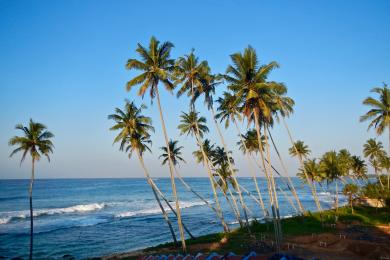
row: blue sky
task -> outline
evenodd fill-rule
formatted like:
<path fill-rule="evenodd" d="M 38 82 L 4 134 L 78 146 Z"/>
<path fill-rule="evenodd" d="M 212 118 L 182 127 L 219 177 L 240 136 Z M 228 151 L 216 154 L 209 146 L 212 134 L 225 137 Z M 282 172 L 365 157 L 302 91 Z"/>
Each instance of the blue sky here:
<path fill-rule="evenodd" d="M 366 132 L 367 124 L 359 123 L 359 116 L 367 110 L 361 103 L 371 88 L 390 81 L 390 1 L 118 1 L 70 1 L 0 1 L 0 178 L 28 178 L 30 173 L 29 161 L 19 166 L 19 157 L 8 158 L 11 149 L 6 143 L 15 133 L 14 124 L 27 122 L 29 118 L 45 123 L 55 135 L 55 151 L 50 164 L 42 160 L 37 167 L 37 175 L 42 178 L 107 177 L 143 177 L 136 158 L 130 160 L 111 143 L 114 135 L 108 129 L 112 123 L 106 119 L 115 107 L 121 107 L 125 98 L 141 102 L 135 91 L 125 92 L 125 82 L 135 74 L 124 69 L 126 59 L 136 57 L 135 49 L 138 42 L 146 45 L 152 34 L 162 41 L 168 40 L 174 43 L 173 58 L 185 54 L 194 48 L 201 59 L 207 59 L 214 72 L 224 72 L 229 62 L 229 55 L 242 50 L 249 44 L 256 48 L 262 62 L 278 61 L 282 67 L 272 73 L 271 78 L 285 83 L 289 89 L 289 95 L 296 100 L 295 113 L 288 121 L 296 139 L 303 139 L 310 147 L 314 158 L 329 150 L 347 148 L 353 153 L 360 155 L 362 146 L 367 138 L 376 136 L 373 131 Z M 189 100 L 162 93 L 163 105 L 170 137 L 178 139 L 185 148 L 184 155 L 189 164 L 180 167 L 184 176 L 205 176 L 205 172 L 193 162 L 191 152 L 196 148 L 192 138 L 180 136 L 176 128 L 180 111 L 187 111 Z M 167 176 L 167 169 L 161 166 L 157 159 L 163 141 L 156 103 L 151 106 L 149 98 L 144 100 L 149 107 L 146 113 L 152 117 L 157 131 L 153 137 L 153 154 L 145 157 L 153 176 Z M 290 175 L 294 175 L 298 164 L 287 155 L 289 145 L 287 134 L 281 126 L 275 126 L 274 135 L 288 165 Z M 235 156 L 241 176 L 248 176 L 245 160 L 234 146 L 237 136 L 233 128 L 223 131 Z M 210 138 L 219 145 L 219 141 L 207 110 L 199 103 L 199 110 L 210 122 Z M 387 132 L 385 137 L 379 137 L 387 148 Z"/>

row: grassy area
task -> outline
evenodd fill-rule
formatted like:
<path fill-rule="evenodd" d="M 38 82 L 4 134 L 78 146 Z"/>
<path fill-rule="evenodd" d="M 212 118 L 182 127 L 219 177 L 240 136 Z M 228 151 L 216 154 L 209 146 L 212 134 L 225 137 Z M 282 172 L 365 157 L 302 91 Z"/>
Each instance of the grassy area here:
<path fill-rule="evenodd" d="M 226 238 L 227 243 L 222 243 L 218 250 L 221 253 L 234 252 L 237 254 L 242 254 L 247 253 L 254 241 L 259 240 L 262 236 L 266 236 L 269 240 L 273 238 L 273 222 L 267 223 L 252 222 L 251 227 L 251 233 L 256 239 L 250 237 L 245 229 L 237 229 L 228 234 L 220 233 L 209 234 L 192 239 L 185 240 L 190 248 L 195 245 L 218 243 L 221 239 Z M 323 222 L 321 222 L 321 215 L 318 213 L 308 213 L 304 216 L 299 216 L 281 220 L 284 238 L 300 235 L 309 235 L 313 233 L 336 232 L 335 230 L 324 224 L 328 224 L 335 223 L 335 218 L 336 214 L 335 210 L 322 211 L 322 218 Z M 368 226 L 372 226 L 390 223 L 390 209 L 388 208 L 355 207 L 353 215 L 349 207 L 343 207 L 338 209 L 338 223 L 350 224 L 351 223 Z M 144 252 L 160 252 L 166 254 L 171 252 L 176 254 L 178 250 L 173 243 L 167 243 L 145 249 Z M 208 251 L 213 251 L 212 245 L 205 250 L 201 250 L 204 254 Z"/>

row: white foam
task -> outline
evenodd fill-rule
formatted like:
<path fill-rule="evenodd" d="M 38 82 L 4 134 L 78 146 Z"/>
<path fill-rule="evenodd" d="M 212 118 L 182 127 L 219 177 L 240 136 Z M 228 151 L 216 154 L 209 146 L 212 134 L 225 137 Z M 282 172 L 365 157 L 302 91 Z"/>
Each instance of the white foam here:
<path fill-rule="evenodd" d="M 121 218 L 125 218 L 130 217 L 142 215 L 151 215 L 158 214 L 162 211 L 161 210 L 158 206 L 154 208 L 146 209 L 134 211 L 127 211 L 116 214 L 115 217 Z M 201 201 L 181 201 L 179 204 L 181 209 L 185 208 L 189 208 L 191 207 L 205 205 L 205 202 Z M 166 212 L 171 211 L 171 209 L 167 206 L 163 207 Z M 175 210 L 175 202 L 170 202 L 171 207 Z"/>
<path fill-rule="evenodd" d="M 62 208 L 44 209 L 35 210 L 33 214 L 34 217 L 36 217 L 48 215 L 67 214 L 72 213 L 81 213 L 99 210 L 103 209 L 107 205 L 104 203 L 93 203 L 91 204 L 82 204 L 69 207 Z M 25 211 L 18 211 L 6 212 L 0 213 L 0 224 L 6 224 L 15 219 L 24 219 L 30 217 L 29 211 L 27 210 L 23 210 Z"/>

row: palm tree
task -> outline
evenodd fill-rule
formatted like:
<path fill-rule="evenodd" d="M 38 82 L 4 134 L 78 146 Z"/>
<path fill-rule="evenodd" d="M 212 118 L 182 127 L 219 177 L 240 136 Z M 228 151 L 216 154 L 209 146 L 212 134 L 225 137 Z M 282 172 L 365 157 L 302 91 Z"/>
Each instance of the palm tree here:
<path fill-rule="evenodd" d="M 22 157 L 20 163 L 22 163 L 26 157 L 29 152 L 32 160 L 32 169 L 30 181 L 29 192 L 30 220 L 30 244 L 29 259 L 31 260 L 33 257 L 33 210 L 32 197 L 33 187 L 35 176 L 35 162 L 39 161 L 43 154 L 50 162 L 49 154 L 53 152 L 54 145 L 50 139 L 54 137 L 52 133 L 46 130 L 46 126 L 40 123 L 34 122 L 31 118 L 28 126 L 24 126 L 21 124 L 16 124 L 15 129 L 23 131 L 23 136 L 16 136 L 12 137 L 9 141 L 9 146 L 17 146 L 17 148 L 13 150 L 9 157 L 11 157 L 18 152 L 22 152 Z"/>
<path fill-rule="evenodd" d="M 322 210 L 321 205 L 318 198 L 316 190 L 315 183 L 312 183 L 307 173 L 306 172 L 306 168 L 304 162 L 304 160 L 308 157 L 311 152 L 308 147 L 309 146 L 305 145 L 303 141 L 299 140 L 295 142 L 294 143 L 290 134 L 290 139 L 293 145 L 289 150 L 290 155 L 295 156 L 293 157 L 298 157 L 300 162 L 301 162 L 301 169 L 302 169 L 312 193 L 313 198 L 316 204 L 317 208 L 321 213 Z"/>
<path fill-rule="evenodd" d="M 219 81 L 220 76 L 216 76 L 209 73 L 205 73 L 202 78 L 203 86 L 202 88 L 196 88 L 193 103 L 199 96 L 204 95 L 204 102 L 209 111 L 210 111 L 219 136 L 223 147 L 226 150 L 228 150 L 226 143 L 218 122 L 216 116 L 213 104 L 213 96 L 215 93 L 215 87 L 221 83 L 220 79 Z M 234 181 L 234 185 L 238 194 L 240 203 L 243 210 L 246 223 L 248 231 L 250 234 L 249 224 L 246 207 L 241 191 L 240 186 L 236 177 L 236 172 L 230 159 L 230 157 L 227 157 L 227 165 L 231 175 L 231 179 Z"/>
<path fill-rule="evenodd" d="M 203 163 L 205 167 L 209 177 L 210 182 L 213 192 L 218 212 L 218 215 L 221 220 L 221 223 L 224 228 L 224 231 L 228 233 L 229 229 L 225 222 L 221 208 L 219 202 L 217 193 L 214 184 L 213 174 L 211 170 L 209 158 L 205 152 L 203 145 L 202 138 L 204 134 L 209 131 L 206 125 L 206 119 L 203 117 L 198 117 L 198 113 L 192 110 L 188 113 L 182 112 L 180 123 L 178 126 L 181 135 L 185 135 L 183 134 L 194 136 L 200 149 L 202 156 Z"/>
<path fill-rule="evenodd" d="M 233 91 L 240 104 L 240 110 L 249 122 L 254 122 L 257 134 L 258 143 L 261 147 L 260 119 L 264 127 L 264 135 L 266 136 L 266 128 L 272 123 L 273 87 L 277 83 L 267 81 L 270 72 L 279 66 L 275 61 L 268 64 L 260 66 L 256 52 L 253 48 L 249 46 L 245 49 L 243 53 L 236 53 L 231 55 L 232 64 L 227 67 L 225 78 L 228 83 L 228 88 Z M 280 250 L 281 240 L 281 229 L 278 202 L 275 183 L 272 173 L 270 163 L 269 149 L 266 138 L 266 150 L 268 162 L 266 165 L 262 147 L 259 148 L 262 165 L 267 179 L 270 201 L 275 229 L 276 245 L 278 251 Z"/>
<path fill-rule="evenodd" d="M 371 92 L 375 93 L 379 95 L 378 99 L 371 97 L 366 98 L 362 103 L 372 108 L 364 115 L 359 118 L 361 122 L 370 120 L 371 121 L 367 129 L 374 127 L 378 135 L 381 135 L 387 127 L 389 134 L 389 154 L 390 152 L 390 91 L 387 84 L 383 83 L 383 88 L 377 87 L 372 89 Z"/>
<path fill-rule="evenodd" d="M 380 165 L 381 169 L 385 170 L 387 174 L 387 188 L 390 189 L 390 158 L 385 151 L 384 151 L 383 155 L 380 158 Z"/>
<path fill-rule="evenodd" d="M 114 139 L 114 143 L 120 143 L 120 150 L 123 151 L 129 152 L 129 159 L 132 155 L 134 151 L 137 155 L 148 183 L 151 187 L 156 200 L 162 212 L 164 218 L 168 225 L 174 241 L 176 245 L 177 241 L 172 225 L 164 208 L 161 204 L 161 202 L 157 194 L 156 189 L 148 172 L 143 160 L 143 153 L 146 151 L 150 151 L 149 144 L 151 143 L 150 138 L 150 131 L 154 131 L 152 124 L 151 118 L 143 115 L 142 113 L 146 106 L 142 104 L 139 108 L 133 103 L 126 100 L 124 110 L 117 108 L 115 110 L 115 114 L 108 115 L 108 119 L 114 120 L 115 124 L 109 129 L 114 131 L 119 130 L 119 134 Z"/>
<path fill-rule="evenodd" d="M 371 165 L 374 169 L 374 171 L 383 190 L 384 186 L 380 178 L 379 172 L 380 170 L 380 161 L 381 157 L 383 157 L 384 153 L 383 146 L 381 142 L 380 141 L 376 142 L 375 139 L 370 138 L 372 139 L 367 140 L 363 147 L 363 153 L 364 157 L 368 158 Z"/>
<path fill-rule="evenodd" d="M 304 164 L 305 169 L 300 168 L 298 173 L 297 176 L 302 180 L 305 182 L 307 182 L 305 171 L 309 178 L 309 181 L 312 183 L 318 182 L 318 183 L 323 181 L 324 176 L 322 176 L 319 165 L 316 161 L 316 159 L 309 159 L 305 161 Z"/>
<path fill-rule="evenodd" d="M 158 108 L 165 141 L 169 154 L 169 142 L 159 95 L 159 83 L 162 83 L 170 93 L 174 88 L 174 84 L 170 80 L 172 74 L 175 68 L 173 59 L 170 59 L 170 52 L 174 45 L 169 42 L 160 43 L 155 37 L 151 37 L 148 49 L 139 44 L 136 50 L 142 60 L 133 59 L 129 59 L 125 67 L 130 70 L 140 70 L 142 73 L 130 80 L 127 84 L 127 91 L 130 91 L 135 85 L 141 85 L 137 94 L 143 97 L 148 90 L 151 98 L 157 97 Z M 183 251 L 186 252 L 186 247 L 180 208 L 174 176 L 174 166 L 169 156 L 168 160 L 173 196 L 175 201 L 177 216 L 178 214 L 178 223 Z"/>
<path fill-rule="evenodd" d="M 188 190 L 193 193 L 215 212 L 217 213 L 217 210 L 205 199 L 197 192 L 190 186 L 186 183 L 179 171 L 178 171 L 176 166 L 181 162 L 187 163 L 186 162 L 182 157 L 182 155 L 181 151 L 183 147 L 184 146 L 178 146 L 178 141 L 176 140 L 170 140 L 169 143 L 171 154 L 171 159 L 174 164 L 175 168 L 175 172 L 177 176 L 182 183 L 186 188 Z M 162 164 L 165 165 L 168 161 L 168 151 L 167 147 L 162 147 L 161 146 L 162 154 L 158 157 L 162 159 Z"/>
<path fill-rule="evenodd" d="M 352 176 L 358 180 L 367 180 L 367 174 L 366 176 L 367 170 L 367 168 L 364 160 L 363 160 L 358 156 L 352 156 L 351 159 L 352 161 L 351 166 Z"/>
<path fill-rule="evenodd" d="M 323 172 L 327 182 L 330 183 L 334 182 L 336 187 L 335 194 L 336 192 L 336 212 L 338 212 L 338 182 L 337 182 L 339 178 L 343 174 L 340 166 L 340 161 L 338 156 L 336 152 L 335 151 L 331 151 L 326 153 L 321 157 L 320 164 L 320 171 Z"/>
<path fill-rule="evenodd" d="M 295 156 L 300 156 L 305 159 L 309 156 L 311 152 L 307 145 L 302 142 L 304 141 L 299 140 L 294 143 L 293 147 L 289 148 L 289 151 L 290 155 Z"/>
<path fill-rule="evenodd" d="M 343 195 L 348 196 L 348 200 L 351 208 L 352 214 L 354 213 L 353 204 L 353 198 L 358 192 L 358 186 L 355 184 L 346 184 L 343 189 L 343 191 L 342 189 Z"/>

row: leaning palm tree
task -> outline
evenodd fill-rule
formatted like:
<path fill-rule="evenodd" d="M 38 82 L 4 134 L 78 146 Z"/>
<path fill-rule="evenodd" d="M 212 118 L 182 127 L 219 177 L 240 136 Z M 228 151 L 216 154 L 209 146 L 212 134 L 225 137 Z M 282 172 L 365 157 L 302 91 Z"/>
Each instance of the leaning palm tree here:
<path fill-rule="evenodd" d="M 24 126 L 21 124 L 16 124 L 15 129 L 23 131 L 23 136 L 16 136 L 12 137 L 9 141 L 9 146 L 17 146 L 17 148 L 13 150 L 9 157 L 11 157 L 18 152 L 22 152 L 22 156 L 20 164 L 21 164 L 29 153 L 32 161 L 32 169 L 30 181 L 29 192 L 30 220 L 30 244 L 29 259 L 31 260 L 33 256 L 33 206 L 32 201 L 33 187 L 35 176 L 35 163 L 39 161 L 43 154 L 50 161 L 49 153 L 53 153 L 54 146 L 50 139 L 54 137 L 52 133 L 46 130 L 46 126 L 40 123 L 34 122 L 31 118 L 28 126 Z"/>
<path fill-rule="evenodd" d="M 175 168 L 175 172 L 177 176 L 182 183 L 186 188 L 189 191 L 193 193 L 215 212 L 217 213 L 217 210 L 204 198 L 189 185 L 184 179 L 180 173 L 177 169 L 177 165 L 181 162 L 187 163 L 186 162 L 183 157 L 182 159 L 182 154 L 181 150 L 183 149 L 183 146 L 178 146 L 178 141 L 176 140 L 170 140 L 169 143 L 169 150 L 171 151 L 170 155 Z M 161 147 L 162 154 L 158 157 L 162 159 L 162 164 L 164 165 L 169 161 L 168 156 L 169 156 L 167 147 Z"/>
<path fill-rule="evenodd" d="M 378 141 L 377 143 L 376 140 L 371 138 L 371 139 L 367 140 L 363 147 L 363 153 L 364 157 L 368 158 L 369 161 L 371 165 L 374 169 L 374 171 L 383 190 L 384 186 L 380 178 L 380 159 L 383 157 L 384 153 L 382 142 Z"/>
<path fill-rule="evenodd" d="M 210 112 L 213 119 L 214 125 L 215 125 L 223 147 L 227 152 L 228 148 L 216 117 L 213 102 L 214 99 L 213 96 L 215 93 L 216 86 L 223 82 L 219 80 L 220 76 L 216 76 L 209 73 L 204 73 L 202 78 L 203 86 L 202 88 L 196 88 L 193 102 L 202 95 L 204 96 L 204 102 L 206 106 Z M 230 172 L 231 180 L 233 180 L 235 184 L 236 190 L 239 197 L 240 204 L 243 209 L 245 219 L 248 231 L 250 233 L 248 216 L 247 215 L 246 205 L 243 198 L 241 191 L 240 186 L 236 177 L 236 172 L 234 168 L 233 169 L 233 164 L 230 158 L 231 157 L 227 157 L 227 167 Z"/>
<path fill-rule="evenodd" d="M 381 135 L 387 127 L 389 134 L 389 154 L 390 152 L 390 90 L 387 85 L 388 84 L 383 83 L 383 88 L 377 87 L 372 89 L 371 92 L 375 93 L 379 95 L 378 99 L 371 97 L 366 98 L 362 103 L 372 108 L 364 115 L 360 117 L 360 122 L 367 121 L 371 120 L 368 128 L 374 127 L 378 135 Z"/>
<path fill-rule="evenodd" d="M 295 142 L 293 147 L 290 147 L 289 150 L 290 155 L 295 156 L 300 156 L 305 159 L 309 156 L 311 152 L 307 145 L 303 143 L 303 141 L 299 140 Z"/>
<path fill-rule="evenodd" d="M 117 108 L 115 110 L 115 114 L 108 115 L 108 119 L 114 120 L 115 124 L 109 129 L 115 131 L 120 131 L 114 139 L 114 143 L 120 143 L 120 150 L 123 151 L 129 152 L 129 159 L 132 155 L 134 151 L 137 155 L 148 183 L 151 187 L 156 200 L 162 212 L 164 218 L 168 225 L 173 239 L 176 245 L 177 240 L 170 220 L 157 194 L 156 187 L 153 185 L 152 180 L 143 161 L 143 153 L 146 151 L 150 151 L 149 144 L 151 143 L 150 138 L 150 131 L 154 131 L 152 124 L 151 118 L 143 115 L 142 113 L 146 106 L 142 104 L 139 108 L 133 103 L 126 100 L 124 110 Z"/>
<path fill-rule="evenodd" d="M 141 85 L 137 94 L 143 97 L 148 90 L 151 98 L 157 97 L 158 108 L 165 142 L 170 154 L 168 136 L 163 115 L 159 92 L 159 85 L 161 82 L 170 93 L 174 89 L 174 85 L 170 80 L 172 74 L 174 70 L 174 60 L 170 58 L 170 52 L 173 47 L 173 44 L 169 42 L 160 43 L 155 37 L 151 37 L 148 49 L 139 44 L 136 50 L 140 56 L 141 60 L 133 59 L 129 59 L 125 67 L 130 70 L 138 70 L 143 72 L 130 80 L 127 84 L 127 91 L 130 91 L 135 85 Z M 168 160 L 173 197 L 175 201 L 177 216 L 178 214 L 178 224 L 183 251 L 186 252 L 186 247 L 183 227 L 179 202 L 174 176 L 174 166 L 169 156 Z"/>
<path fill-rule="evenodd" d="M 264 135 L 266 136 L 266 130 L 269 125 L 272 124 L 273 86 L 271 86 L 277 83 L 267 81 L 270 72 L 279 65 L 275 61 L 265 65 L 260 65 L 257 56 L 256 51 L 250 46 L 245 49 L 243 53 L 236 53 L 231 55 L 232 64 L 227 67 L 225 78 L 228 83 L 228 88 L 233 91 L 240 104 L 240 110 L 247 119 L 249 123 L 254 122 L 257 133 L 258 143 L 261 147 L 261 133 L 260 124 L 264 125 Z M 279 208 L 275 183 L 270 164 L 270 156 L 266 138 L 266 149 L 259 147 L 262 166 L 266 176 L 275 230 L 276 244 L 277 250 L 280 250 L 282 236 L 281 231 Z M 266 151 L 268 162 L 266 166 L 263 150 Z"/>
<path fill-rule="evenodd" d="M 205 152 L 203 145 L 202 138 L 204 134 L 209 131 L 208 127 L 206 125 L 206 120 L 203 116 L 199 117 L 197 112 L 191 111 L 188 113 L 182 112 L 180 123 L 178 126 L 181 135 L 187 135 L 195 136 L 196 141 L 200 149 L 202 156 L 202 161 L 207 171 L 210 182 L 212 188 L 215 201 L 218 212 L 218 215 L 221 220 L 221 223 L 223 227 L 225 232 L 230 231 L 224 219 L 223 213 L 221 209 L 217 193 L 215 188 L 212 170 L 210 165 L 211 163 L 209 158 Z"/>
<path fill-rule="evenodd" d="M 352 160 L 351 167 L 352 176 L 357 180 L 367 180 L 367 167 L 364 160 L 363 160 L 358 156 L 352 156 L 351 159 Z"/>

